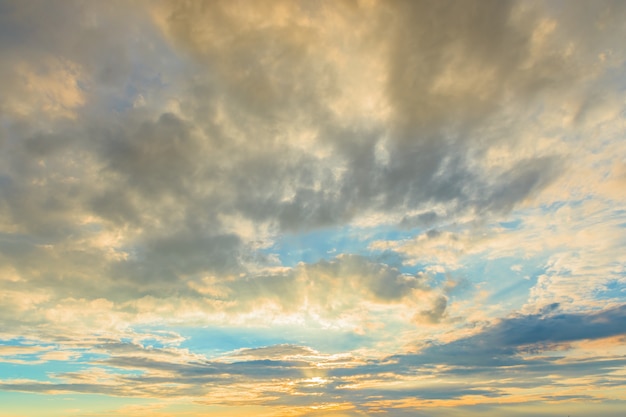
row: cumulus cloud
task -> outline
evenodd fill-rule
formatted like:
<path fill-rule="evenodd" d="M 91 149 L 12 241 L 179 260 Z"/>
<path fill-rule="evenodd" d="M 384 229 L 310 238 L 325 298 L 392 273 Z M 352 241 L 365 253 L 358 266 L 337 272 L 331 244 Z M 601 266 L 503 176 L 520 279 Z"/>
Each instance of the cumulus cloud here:
<path fill-rule="evenodd" d="M 428 205 L 441 204 L 445 209 L 436 219 L 455 217 L 460 213 L 505 213 L 543 189 L 559 175 L 562 166 L 558 155 L 534 155 L 512 163 L 506 171 L 495 172 L 480 165 L 480 155 L 496 144 L 506 144 L 513 140 L 506 124 L 494 133 L 487 130 L 493 113 L 512 96 L 520 103 L 539 99 L 544 87 L 563 92 L 574 80 L 592 76 L 578 62 L 600 46 L 614 23 L 598 9 L 596 19 L 608 19 L 594 42 L 576 37 L 576 54 L 558 50 L 559 38 L 572 30 L 516 3 L 500 2 L 460 7 L 444 4 L 436 8 L 420 2 L 303 7 L 289 3 L 252 5 L 245 14 L 234 4 L 217 2 L 185 4 L 164 2 L 154 11 L 155 27 L 144 17 L 134 44 L 122 43 L 126 19 L 111 6 L 96 10 L 93 5 L 59 11 L 51 16 L 58 26 L 72 28 L 92 37 L 104 53 L 96 57 L 81 39 L 70 48 L 61 42 L 49 44 L 49 51 L 77 63 L 89 84 L 74 83 L 82 106 L 79 128 L 55 123 L 46 135 L 35 125 L 8 124 L 11 139 L 6 145 L 16 166 L 5 173 L 5 211 L 14 227 L 38 227 L 37 233 L 59 233 L 65 238 L 79 215 L 105 228 L 125 227 L 138 234 L 121 245 L 145 246 L 147 251 L 159 234 L 177 234 L 213 254 L 213 240 L 222 239 L 228 226 L 222 215 L 235 213 L 247 219 L 285 231 L 340 224 L 375 210 L 390 214 L 426 209 Z M 339 102 L 356 100 L 364 94 L 388 110 L 385 118 L 366 125 L 343 113 Z M 170 43 L 185 48 L 192 61 L 182 52 L 168 51 L 190 77 L 174 80 L 174 69 L 164 65 L 160 74 L 146 69 Z M 170 108 L 130 109 L 131 96 L 154 85 L 160 85 L 154 98 L 177 104 Z M 46 9 L 32 8 L 24 14 L 17 3 L 9 6 L 15 31 L 37 22 Z M 30 35 L 29 42 L 39 45 L 52 33 L 52 23 Z M 237 268 L 237 254 L 246 242 L 234 243 L 223 268 Z M 373 78 L 345 82 L 356 64 Z M 331 41 L 345 27 L 352 27 L 344 46 Z M 78 111 L 72 103 L 48 94 L 60 107 Z M 143 48 L 146 36 L 163 36 L 155 46 Z M 114 23 L 120 34 L 97 36 Z M 107 86 L 108 103 L 101 103 L 100 85 Z M 550 49 L 544 54 L 537 53 L 538 43 Z M 387 30 L 383 19 L 393 20 L 393 30 Z M 70 28 L 54 35 L 69 36 Z M 130 58 L 142 50 L 139 62 Z M 210 260 L 224 257 L 217 251 Z M 10 42 L 4 47 L 16 53 Z M 75 13 L 77 23 L 68 23 Z M 129 17 L 140 13 L 132 8 Z"/>
<path fill-rule="evenodd" d="M 220 3 L 168 4 L 159 10 L 162 26 L 173 41 L 187 48 L 210 76 L 199 78 L 191 94 L 180 101 L 197 124 L 224 143 L 224 129 L 228 123 L 230 142 L 246 141 L 247 146 L 236 151 L 247 163 L 237 168 L 244 170 L 250 190 L 232 207 L 260 220 L 277 221 L 278 226 L 288 230 L 335 224 L 371 210 L 415 210 L 427 203 L 443 203 L 453 212 L 468 209 L 505 212 L 550 183 L 560 171 L 558 157 L 533 157 L 513 165 L 495 184 L 484 176 L 493 173 L 477 166 L 478 156 L 495 143 L 508 143 L 510 139 L 487 133 L 481 128 L 491 114 L 512 95 L 520 101 L 535 100 L 544 84 L 563 92 L 573 79 L 589 76 L 584 69 L 568 64 L 581 58 L 556 50 L 529 63 L 532 47 L 544 22 L 520 6 L 508 2 L 484 3 L 468 12 L 461 7 L 446 4 L 436 8 L 417 2 L 336 7 L 332 12 L 324 4 L 305 8 L 287 3 L 270 7 L 264 4 L 251 7 L 245 15 L 238 14 L 236 5 Z M 384 123 L 365 128 L 336 111 L 336 100 L 359 100 L 361 91 L 380 88 L 383 94 L 370 93 L 388 109 Z M 341 56 L 347 46 L 372 79 L 360 80 L 359 88 L 342 83 L 346 63 Z M 260 143 L 264 149 L 279 149 L 294 154 L 300 175 L 291 175 L 290 160 L 283 160 L 270 171 L 255 172 L 265 167 L 266 152 L 257 150 Z M 353 33 L 346 38 L 346 47 L 329 41 L 336 34 L 329 22 L 339 25 L 354 23 Z M 269 185 L 272 190 L 286 190 L 289 194 L 260 200 L 254 196 Z M 220 127 L 199 119 L 201 114 L 214 113 L 220 108 Z M 291 129 L 285 120 L 298 120 L 301 127 Z M 395 24 L 390 32 L 381 19 L 392 19 Z M 298 135 L 310 136 L 308 141 L 297 140 Z M 255 133 L 248 132 L 246 126 L 255 126 Z M 384 74 L 384 82 L 378 85 L 380 74 Z M 510 134 L 503 125 L 502 136 Z M 220 24 L 206 25 L 223 18 Z M 309 179 L 316 176 L 319 186 Z M 253 143 L 244 137 L 256 137 Z"/>

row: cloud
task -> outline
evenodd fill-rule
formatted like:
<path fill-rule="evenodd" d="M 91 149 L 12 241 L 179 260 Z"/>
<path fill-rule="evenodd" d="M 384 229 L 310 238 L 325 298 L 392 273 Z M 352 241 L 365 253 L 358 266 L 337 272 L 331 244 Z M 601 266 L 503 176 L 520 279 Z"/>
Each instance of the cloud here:
<path fill-rule="evenodd" d="M 74 206 L 107 219 L 143 224 L 149 219 L 144 210 L 173 192 L 172 212 L 183 210 L 191 217 L 204 207 L 204 216 L 220 229 L 217 213 L 235 212 L 255 221 L 268 221 L 287 231 L 343 223 L 372 210 L 393 212 L 428 208 L 425 204 L 445 204 L 449 216 L 461 210 L 507 212 L 548 185 L 562 172 L 559 157 L 538 155 L 514 163 L 495 183 L 488 179 L 493 173 L 478 165 L 476 157 L 496 144 L 506 144 L 513 139 L 485 134 L 492 113 L 512 95 L 521 103 L 538 96 L 546 87 L 561 92 L 577 79 L 588 77 L 584 67 L 571 65 L 598 48 L 607 36 L 604 28 L 594 41 L 576 37 L 576 55 L 559 50 L 559 36 L 572 35 L 567 24 L 549 23 L 524 7 L 508 2 L 433 8 L 418 2 L 330 8 L 319 5 L 305 9 L 290 3 L 252 5 L 244 16 L 227 3 L 185 5 L 163 2 L 155 15 L 166 40 L 188 48 L 196 62 L 185 69 L 198 74 L 188 83 L 170 84 L 167 94 L 178 103 L 175 114 L 158 109 L 148 114 L 130 109 L 121 126 L 96 120 L 91 113 L 101 106 L 90 95 L 84 99 L 80 134 L 90 136 L 89 143 L 78 144 L 114 177 L 96 194 L 79 186 L 81 197 Z M 102 43 L 103 57 L 96 58 L 79 40 L 73 50 L 54 44 L 50 50 L 66 56 L 82 68 L 91 83 L 108 85 L 110 79 L 133 90 L 145 90 L 148 84 L 134 74 L 157 59 L 157 52 L 143 52 L 141 64 L 131 62 L 130 55 L 142 49 L 140 44 L 122 44 L 122 32 L 100 36 L 105 22 L 122 28 L 125 18 L 106 6 L 97 20 L 91 7 L 77 10 L 80 30 Z M 383 92 L 375 97 L 389 108 L 389 118 L 367 129 L 343 122 L 335 102 L 355 98 L 373 84 Z M 350 62 L 344 62 L 344 50 L 327 41 L 355 22 L 346 44 L 363 70 L 379 78 L 359 80 L 357 87 L 345 82 Z M 122 183 L 131 185 L 118 205 L 108 204 Z M 27 28 L 42 12 L 34 7 L 19 23 Z M 40 42 L 52 30 L 43 25 L 30 42 Z M 155 36 L 156 29 L 143 20 L 139 33 Z M 396 23 L 392 32 L 385 29 L 381 16 L 389 15 Z M 540 38 L 553 48 L 538 56 L 536 45 Z M 72 15 L 66 11 L 51 15 L 62 25 Z M 596 18 L 608 28 L 614 23 L 598 9 Z M 125 89 L 115 90 L 114 100 L 129 100 Z M 117 58 L 115 67 L 107 57 L 110 53 Z M 97 68 L 112 68 L 106 77 Z M 116 112 L 105 112 L 112 123 Z M 162 80 L 174 74 L 161 73 Z M 289 159 L 275 157 L 289 153 Z"/>
<path fill-rule="evenodd" d="M 430 309 L 429 300 L 438 291 L 427 275 L 423 274 L 411 275 L 402 273 L 393 267 L 373 262 L 364 257 L 353 255 L 341 255 L 334 259 L 311 264 L 301 264 L 283 273 L 245 277 L 221 284 L 207 282 L 211 287 L 221 289 L 235 305 L 236 311 L 253 311 L 264 305 L 276 309 L 277 314 L 311 315 L 325 319 L 341 318 L 358 323 L 363 318 L 375 319 L 377 310 L 388 309 L 400 311 L 418 307 L 425 310 Z M 374 309 L 369 313 L 364 308 L 367 303 Z M 442 313 L 440 306 L 434 306 L 436 310 Z"/>
<path fill-rule="evenodd" d="M 307 347 L 286 344 L 278 345 L 263 347 L 242 349 L 228 356 L 231 358 L 249 358 L 265 360 L 280 358 L 289 358 L 306 356 L 311 357 L 316 357 L 320 355 L 319 352 Z"/>
<path fill-rule="evenodd" d="M 552 347 L 559 344 L 588 339 L 601 339 L 625 334 L 621 324 L 626 313 L 624 304 L 600 311 L 575 314 L 571 313 L 551 313 L 548 309 L 544 314 L 524 315 L 503 319 L 473 336 L 457 340 L 441 346 L 433 346 L 418 354 L 399 357 L 400 362 L 408 364 L 430 364 L 437 363 L 454 364 L 462 366 L 479 366 L 494 367 L 520 365 L 524 363 L 521 353 L 529 347 L 537 347 L 541 350 L 542 346 Z M 552 362 L 548 357 L 537 362 Z"/>
<path fill-rule="evenodd" d="M 513 1 L 408 1 L 264 2 L 162 0 L 151 2 L 0 2 L 0 336 L 3 361 L 47 376 L 31 380 L 3 377 L 1 389 L 43 393 L 76 392 L 238 406 L 262 403 L 278 415 L 360 415 L 477 403 L 619 399 L 623 358 L 617 342 L 624 319 L 624 108 L 624 4 L 617 2 L 534 3 Z M 233 331 L 235 341 L 215 340 L 209 348 L 194 340 L 218 327 Z M 268 334 L 249 342 L 238 337 L 251 329 Z M 297 259 L 298 244 L 314 255 Z"/>
<path fill-rule="evenodd" d="M 591 339 L 604 338 L 616 335 L 623 334 L 623 330 L 619 324 L 626 314 L 626 307 L 621 305 L 595 313 L 587 314 L 553 314 L 547 317 L 536 315 L 526 316 L 505 320 L 493 330 L 492 336 L 505 345 L 519 345 L 543 342 L 547 343 L 564 342 L 585 339 Z"/>
<path fill-rule="evenodd" d="M 211 360 L 187 350 L 174 347 L 154 348 L 138 344 L 111 342 L 99 344 L 97 352 L 106 355 L 103 359 L 92 360 L 90 368 L 54 375 L 54 381 L 4 380 L 1 385 L 4 390 L 47 393 L 82 392 L 153 398 L 186 398 L 190 395 L 208 402 L 234 405 L 250 403 L 283 406 L 309 407 L 315 404 L 359 404 L 357 409 L 366 413 L 381 409 L 412 408 L 414 398 L 424 402 L 424 406 L 436 406 L 470 397 L 488 402 L 506 399 L 526 400 L 585 399 L 599 398 L 597 393 L 589 391 L 589 383 L 607 386 L 623 383 L 623 378 L 613 371 L 625 364 L 622 355 L 590 356 L 571 361 L 564 359 L 564 353 L 571 348 L 568 343 L 581 340 L 601 340 L 614 335 L 623 335 L 624 304 L 602 310 L 581 314 L 560 313 L 557 307 L 540 315 L 520 315 L 504 319 L 469 336 L 442 344 L 433 344 L 421 351 L 377 359 L 369 359 L 322 354 L 306 347 L 285 344 L 233 351 L 221 360 Z M 536 392 L 538 387 L 550 388 L 544 393 L 529 397 L 527 393 Z M 232 397 L 232 393 L 245 388 L 246 395 Z M 563 380 L 569 378 L 569 392 L 563 388 Z M 558 356 L 542 355 L 546 351 L 560 352 Z M 554 346 L 565 344 L 563 349 L 559 351 Z"/>
<path fill-rule="evenodd" d="M 251 189 L 233 208 L 259 220 L 274 221 L 283 231 L 336 224 L 372 210 L 396 212 L 423 207 L 424 202 L 447 204 L 451 216 L 461 208 L 492 212 L 507 212 L 545 187 L 562 172 L 558 156 L 533 156 L 514 165 L 494 184 L 485 178 L 493 173 L 480 168 L 473 157 L 497 143 L 508 143 L 507 138 L 483 137 L 481 126 L 510 93 L 520 100 L 531 100 L 545 87 L 564 90 L 574 78 L 587 76 L 567 62 L 580 58 L 557 52 L 534 60 L 530 69 L 527 62 L 543 20 L 508 2 L 484 3 L 477 10 L 465 11 L 462 7 L 445 5 L 434 10 L 421 3 L 380 4 L 350 8 L 339 6 L 334 14 L 320 5 L 305 10 L 290 4 L 252 6 L 244 17 L 236 13 L 232 5 L 220 3 L 166 6 L 159 11 L 161 26 L 174 42 L 188 48 L 200 66 L 216 76 L 204 79 L 186 99 L 190 117 L 217 139 L 228 121 L 235 143 L 252 134 L 245 126 L 255 124 L 255 142 L 237 151 L 248 161 L 242 167 Z M 366 129 L 340 122 L 342 114 L 333 114 L 334 102 L 377 82 L 365 79 L 357 90 L 344 84 L 327 84 L 327 78 L 343 80 L 342 48 L 325 41 L 336 33 L 323 19 L 340 25 L 355 22 L 354 32 L 364 34 L 359 38 L 349 36 L 346 41 L 364 71 L 375 75 L 381 61 L 387 75 L 380 100 L 390 108 L 388 124 Z M 280 147 L 294 153 L 304 175 L 290 175 L 289 161 L 283 161 L 270 172 L 253 172 L 266 166 L 264 151 L 246 155 L 261 142 L 266 150 Z M 313 140 L 295 144 L 283 119 L 269 115 L 274 110 L 301 122 L 300 132 L 308 131 Z M 202 100 L 202 111 L 220 108 L 220 126 L 208 126 L 193 115 Z M 256 201 L 254 190 L 265 189 L 268 183 L 273 190 L 289 190 L 291 195 Z M 385 13 L 397 20 L 393 31 L 387 31 L 380 20 Z M 443 71 L 452 74 L 471 88 L 467 88 L 453 80 L 439 80 Z M 472 81 L 463 68 L 485 80 Z M 308 180 L 310 174 L 319 179 L 320 189 Z M 225 18 L 230 24 L 204 25 Z M 266 135 L 272 125 L 282 133 Z M 254 71 L 241 70 L 250 66 L 249 59 L 254 59 Z M 297 155 L 304 145 L 309 155 Z M 326 78 L 317 70 L 324 64 Z M 304 51 L 296 55 L 291 48 Z M 282 65 L 289 61 L 289 71 Z M 207 96 L 205 91 L 217 92 Z"/>
<path fill-rule="evenodd" d="M 0 312 L 6 319 L 6 331 L 12 335 L 24 334 L 23 325 L 29 324 L 28 334 L 32 337 L 56 340 L 55 332 L 72 338 L 93 330 L 123 334 L 131 327 L 157 323 L 215 325 L 224 321 L 241 326 L 280 324 L 307 322 L 316 327 L 337 328 L 352 332 L 363 333 L 384 329 L 387 320 L 398 325 L 418 313 L 429 323 L 438 323 L 445 317 L 447 303 L 442 295 L 445 290 L 426 273 L 406 274 L 395 268 L 360 256 L 343 254 L 333 259 L 310 264 L 302 263 L 293 267 L 246 274 L 229 273 L 228 264 L 231 249 L 227 244 L 238 244 L 237 240 L 229 236 L 216 238 L 214 251 L 221 254 L 212 259 L 205 243 L 194 240 L 187 247 L 184 241 L 172 236 L 165 240 L 156 242 L 149 252 L 134 254 L 132 258 L 112 259 L 107 262 L 98 258 L 96 250 L 68 248 L 62 251 L 35 249 L 40 252 L 39 263 L 31 264 L 25 259 L 17 271 L 19 279 L 12 284 L 15 289 L 4 293 L 4 308 Z M 91 273 L 93 265 L 101 265 L 97 281 Z M 40 277 L 34 274 L 46 264 L 47 274 Z M 191 251 L 197 251 L 196 263 L 192 262 Z M 91 264 L 79 265 L 94 256 Z M 71 270 L 74 275 L 64 276 L 66 270 Z M 59 254 L 66 254 L 66 259 L 58 260 Z"/>
<path fill-rule="evenodd" d="M 245 15 L 227 3 L 185 5 L 165 2 L 148 18 L 133 7 L 126 16 L 109 7 L 84 6 L 52 13 L 50 23 L 40 27 L 23 41 L 41 47 L 27 64 L 31 65 L 40 56 L 57 53 L 79 70 L 85 84 L 73 82 L 80 100 L 54 99 L 81 118 L 74 126 L 52 121 L 44 128 L 31 121 L 7 124 L 5 145 L 7 164 L 3 172 L 2 211 L 9 229 L 45 239 L 56 248 L 80 236 L 97 239 L 94 228 L 121 236 L 109 249 L 124 258 L 110 267 L 112 274 L 144 282 L 169 282 L 182 292 L 186 275 L 212 273 L 243 273 L 242 257 L 249 257 L 253 242 L 231 233 L 233 218 L 251 222 L 273 234 L 347 223 L 376 211 L 385 216 L 404 216 L 406 212 L 437 213 L 421 220 L 436 224 L 469 213 L 483 217 L 507 212 L 541 192 L 563 172 L 560 155 L 531 154 L 500 171 L 481 165 L 480 156 L 496 145 L 507 145 L 516 139 L 505 137 L 515 125 L 502 125 L 496 134 L 486 132 L 496 110 L 512 94 L 520 103 L 539 97 L 544 85 L 561 92 L 576 79 L 588 77 L 584 67 L 569 65 L 602 44 L 604 37 L 582 43 L 572 57 L 558 49 L 560 32 L 569 28 L 546 20 L 518 5 L 502 2 L 432 9 L 421 3 L 315 6 L 305 10 L 294 4 L 253 5 Z M 367 126 L 342 113 L 339 102 L 354 100 L 373 86 L 381 90 L 369 98 L 389 109 L 386 117 Z M 46 9 L 31 8 L 24 14 L 15 2 L 10 26 L 17 34 L 40 20 Z M 187 80 L 175 78 L 174 64 L 163 64 L 160 75 L 147 68 L 158 61 L 160 51 L 191 75 Z M 52 35 L 52 27 L 74 28 L 84 34 L 71 47 L 45 40 L 69 36 L 69 28 Z M 128 104 L 143 90 L 155 91 L 156 96 L 143 95 L 148 108 L 136 110 Z M 132 26 L 124 23 L 131 18 L 138 19 L 136 43 L 123 43 Z M 348 83 L 355 64 L 372 77 Z M 346 28 L 352 28 L 344 46 L 329 41 Z M 97 57 L 82 39 L 95 39 L 103 53 Z M 536 49 L 538 39 L 555 49 L 543 57 Z M 387 31 L 380 15 L 396 19 L 393 31 Z M 3 46 L 13 54 L 19 54 L 9 40 Z M 431 205 L 441 205 L 441 211 L 427 211 Z M 161 99 L 169 105 L 149 104 Z"/>

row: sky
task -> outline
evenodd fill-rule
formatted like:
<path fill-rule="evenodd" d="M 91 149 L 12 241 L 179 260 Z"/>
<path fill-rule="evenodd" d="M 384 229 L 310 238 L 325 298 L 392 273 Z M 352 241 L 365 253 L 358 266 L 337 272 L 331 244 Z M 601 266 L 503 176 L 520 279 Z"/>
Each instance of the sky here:
<path fill-rule="evenodd" d="M 364 0 L 180 1 L 0 0 L 0 417 L 239 417 L 623 416 L 626 399 L 626 1 L 436 1 Z"/>

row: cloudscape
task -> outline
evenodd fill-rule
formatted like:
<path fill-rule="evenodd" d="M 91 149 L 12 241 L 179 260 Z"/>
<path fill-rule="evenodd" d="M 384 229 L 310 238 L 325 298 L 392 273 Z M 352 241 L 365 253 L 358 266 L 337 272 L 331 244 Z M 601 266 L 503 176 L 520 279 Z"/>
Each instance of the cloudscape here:
<path fill-rule="evenodd" d="M 311 417 L 576 416 L 619 417 L 626 405 L 626 1 L 221 0 L 88 1 L 1 0 L 0 13 L 0 417 L 211 416 Z"/>

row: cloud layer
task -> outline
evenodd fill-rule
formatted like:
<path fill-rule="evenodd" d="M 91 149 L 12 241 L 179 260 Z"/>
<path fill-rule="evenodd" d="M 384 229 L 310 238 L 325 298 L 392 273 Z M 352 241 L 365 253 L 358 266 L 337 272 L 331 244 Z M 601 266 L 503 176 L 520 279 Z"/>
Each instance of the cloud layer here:
<path fill-rule="evenodd" d="M 626 146 L 624 142 L 624 6 L 621 2 L 413 1 L 240 1 L 68 2 L 0 1 L 0 387 L 16 405 L 16 392 L 71 395 L 78 393 L 104 394 L 112 401 L 137 401 L 105 409 L 81 404 L 71 413 L 60 406 L 55 415 L 145 415 L 142 399 L 158 402 L 153 415 L 255 414 L 273 416 L 439 415 L 437 410 L 498 415 L 508 403 L 526 403 L 530 414 L 570 413 L 570 403 L 594 400 L 608 417 L 623 400 L 624 329 Z M 6 416 L 42 414 L 11 404 Z"/>

